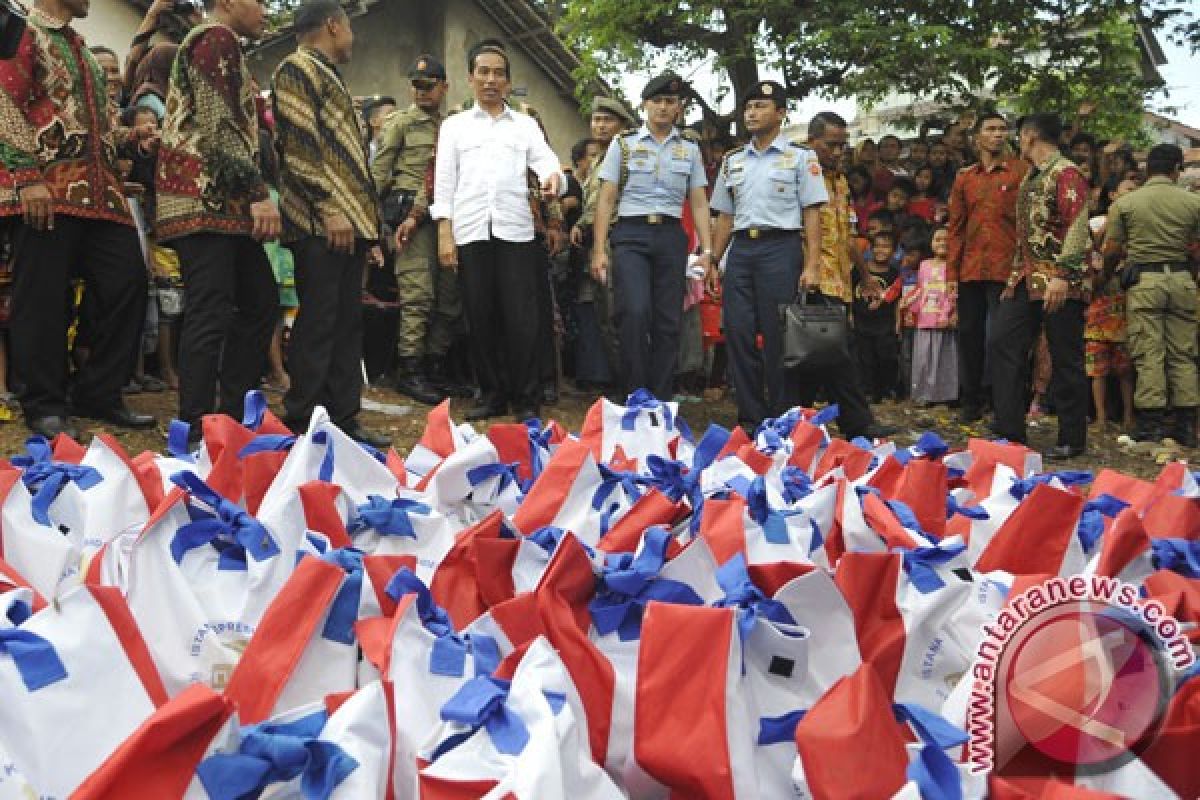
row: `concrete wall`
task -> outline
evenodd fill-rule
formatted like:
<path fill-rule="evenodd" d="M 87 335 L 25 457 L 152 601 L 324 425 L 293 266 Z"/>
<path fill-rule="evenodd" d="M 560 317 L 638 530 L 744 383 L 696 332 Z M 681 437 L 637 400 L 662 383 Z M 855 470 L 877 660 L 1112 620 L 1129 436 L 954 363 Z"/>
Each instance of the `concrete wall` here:
<path fill-rule="evenodd" d="M 72 22 L 72 27 L 83 36 L 88 45 L 104 45 L 115 50 L 123 61 L 134 34 L 141 22 L 143 14 L 126 0 L 92 0 L 88 17 Z"/>
<path fill-rule="evenodd" d="M 446 65 L 450 87 L 447 106 L 457 105 L 470 95 L 466 71 L 466 50 L 481 38 L 499 36 L 500 31 L 474 0 L 448 0 L 444 2 L 401 2 L 382 0 L 371 7 L 367 13 L 354 19 L 355 45 L 353 62 L 342 70 L 351 92 L 356 95 L 386 94 L 395 97 L 402 107 L 412 101 L 406 72 L 421 52 L 431 53 Z M 539 111 L 547 128 L 551 145 L 564 163 L 568 162 L 571 145 L 589 132 L 573 97 L 566 96 L 514 43 L 509 43 L 514 88 L 524 90 L 525 95 L 512 100 L 529 102 Z M 295 48 L 295 39 L 288 37 L 255 51 L 250 57 L 250 68 L 262 86 L 267 86 L 278 62 Z"/>
<path fill-rule="evenodd" d="M 354 55 L 351 63 L 341 70 L 353 95 L 393 95 L 403 107 L 412 100 L 407 75 L 408 69 L 421 52 L 430 52 L 437 56 L 440 50 L 441 6 L 437 3 L 397 2 L 385 0 L 372 6 L 367 13 L 352 20 L 355 36 Z M 281 59 L 295 49 L 295 39 L 288 37 L 258 50 L 251 55 L 250 67 L 262 86 L 268 86 L 273 71 Z"/>
<path fill-rule="evenodd" d="M 588 134 L 588 127 L 573 97 L 564 96 L 553 81 L 530 60 L 515 42 L 506 41 L 511 60 L 513 88 L 517 90 L 524 89 L 526 95 L 513 97 L 514 104 L 525 101 L 537 109 L 546 128 L 551 145 L 563 163 L 568 163 L 570 149 L 575 142 Z M 449 102 L 455 105 L 471 95 L 466 80 L 466 53 L 470 46 L 486 37 L 504 38 L 495 24 L 479 7 L 476 0 L 448 0 L 445 4 L 445 62 L 451 86 Z"/>

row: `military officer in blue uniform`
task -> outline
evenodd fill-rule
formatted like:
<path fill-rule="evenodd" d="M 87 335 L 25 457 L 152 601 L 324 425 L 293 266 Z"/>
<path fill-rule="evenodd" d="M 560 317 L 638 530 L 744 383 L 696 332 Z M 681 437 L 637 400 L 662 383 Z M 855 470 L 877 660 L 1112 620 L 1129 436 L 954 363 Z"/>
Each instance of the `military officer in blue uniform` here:
<path fill-rule="evenodd" d="M 740 423 L 752 431 L 764 418 L 780 414 L 791 404 L 785 396 L 785 375 L 782 367 L 778 307 L 793 300 L 801 286 L 817 285 L 820 251 L 820 208 L 829 198 L 816 153 L 785 138 L 781 132 L 786 110 L 786 92 L 778 82 L 762 80 L 746 94 L 742 116 L 752 141 L 726 154 L 715 183 L 711 206 L 717 213 L 714 236 L 715 262 L 730 248 L 724 275 L 724 322 L 730 373 L 736 397 Z M 709 272 L 709 283 L 718 281 L 715 263 Z M 761 334 L 763 346 L 760 352 L 755 343 Z"/>
<path fill-rule="evenodd" d="M 649 80 L 642 93 L 646 123 L 640 129 L 618 136 L 611 143 L 598 172 L 601 185 L 595 217 L 591 273 L 599 283 L 606 282 L 610 265 L 606 251 L 611 229 L 614 311 L 624 388 L 629 392 L 645 386 L 662 400 L 671 397 L 679 342 L 690 240 L 680 223 L 685 201 L 689 204 L 702 253 L 698 264 L 706 269 L 711 262 L 710 212 L 706 192 L 707 180 L 699 147 L 684 137 L 674 123 L 681 109 L 685 84 L 680 77 L 668 73 Z"/>

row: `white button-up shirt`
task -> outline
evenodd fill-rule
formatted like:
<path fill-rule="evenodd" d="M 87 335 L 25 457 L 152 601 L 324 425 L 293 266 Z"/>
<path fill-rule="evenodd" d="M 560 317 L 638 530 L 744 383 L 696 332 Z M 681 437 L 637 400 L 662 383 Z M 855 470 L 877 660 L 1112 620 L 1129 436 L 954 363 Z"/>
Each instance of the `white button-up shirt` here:
<path fill-rule="evenodd" d="M 451 219 L 456 245 L 495 238 L 512 242 L 531 241 L 536 234 L 530 205 L 527 170 L 532 169 L 541 182 L 558 173 L 560 193 L 565 192 L 566 180 L 556 156 L 533 118 L 508 107 L 496 118 L 476 105 L 471 109 L 449 117 L 441 124 L 436 154 L 434 197 L 430 212 L 434 219 Z"/>

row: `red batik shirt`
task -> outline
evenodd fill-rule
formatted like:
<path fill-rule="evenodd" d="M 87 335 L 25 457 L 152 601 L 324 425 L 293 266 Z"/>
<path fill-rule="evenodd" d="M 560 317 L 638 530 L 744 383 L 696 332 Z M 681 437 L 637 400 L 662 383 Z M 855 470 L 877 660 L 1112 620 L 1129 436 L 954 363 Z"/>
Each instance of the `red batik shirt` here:
<path fill-rule="evenodd" d="M 55 214 L 132 223 L 117 162 L 117 147 L 127 136 L 128 130 L 115 128 L 103 70 L 88 49 L 82 37 L 66 23 L 35 7 L 28 15 L 28 23 L 14 58 L 0 61 L 0 162 L 4 166 L 0 180 L 0 215 L 11 216 L 23 213 L 17 192 L 24 186 L 45 182 L 50 191 Z"/>
<path fill-rule="evenodd" d="M 1008 157 L 986 170 L 980 162 L 960 170 L 952 187 L 949 200 L 947 268 L 948 279 L 962 282 L 981 281 L 1004 282 L 1010 273 L 1016 248 L 1016 206 L 1019 187 L 1028 167 L 1024 160 Z"/>

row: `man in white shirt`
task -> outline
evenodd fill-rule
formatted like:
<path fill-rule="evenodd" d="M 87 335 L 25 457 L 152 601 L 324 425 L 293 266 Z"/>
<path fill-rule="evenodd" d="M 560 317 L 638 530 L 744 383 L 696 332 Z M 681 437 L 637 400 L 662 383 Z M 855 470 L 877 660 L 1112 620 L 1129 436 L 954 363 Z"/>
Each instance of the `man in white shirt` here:
<path fill-rule="evenodd" d="M 468 57 L 469 79 L 475 98 L 475 106 L 444 121 L 439 132 L 431 216 L 438 221 L 438 258 L 442 267 L 459 271 L 471 352 L 482 393 L 482 402 L 465 416 L 472 421 L 502 415 L 511 407 L 519 421 L 538 415 L 539 407 L 537 360 L 538 307 L 536 301 L 539 276 L 534 225 L 526 172 L 531 168 L 539 179 L 544 197 L 557 197 L 565 191 L 566 179 L 536 120 L 507 106 L 510 78 L 508 56 L 498 47 L 486 45 L 473 48 Z"/>

